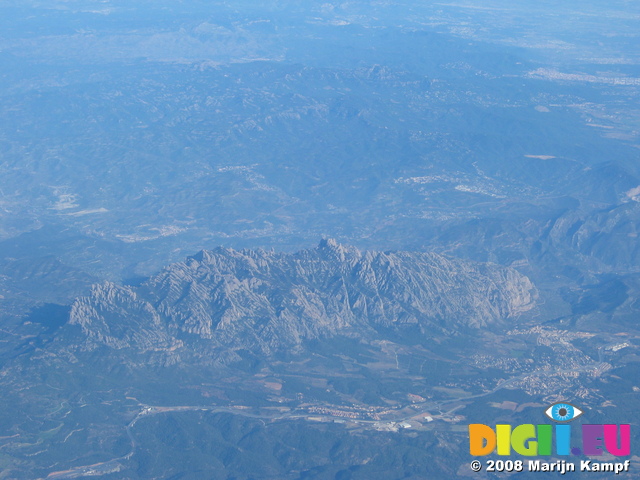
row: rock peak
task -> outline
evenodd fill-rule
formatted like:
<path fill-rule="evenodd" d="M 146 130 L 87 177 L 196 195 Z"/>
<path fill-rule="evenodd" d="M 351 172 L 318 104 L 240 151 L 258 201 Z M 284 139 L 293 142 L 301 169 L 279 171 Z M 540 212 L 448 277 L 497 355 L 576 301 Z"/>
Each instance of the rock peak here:
<path fill-rule="evenodd" d="M 322 239 L 321 239 L 318 245 L 318 248 L 322 249 L 327 248 L 335 248 L 340 246 L 340 245 L 335 239 L 331 238 L 324 238 Z"/>

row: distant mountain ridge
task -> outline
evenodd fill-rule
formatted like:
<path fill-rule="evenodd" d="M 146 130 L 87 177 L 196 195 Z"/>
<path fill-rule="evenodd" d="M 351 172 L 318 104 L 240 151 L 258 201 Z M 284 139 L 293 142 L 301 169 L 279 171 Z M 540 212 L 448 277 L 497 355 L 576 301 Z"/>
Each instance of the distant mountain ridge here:
<path fill-rule="evenodd" d="M 259 250 L 235 250 L 226 248 L 204 251 L 168 267 L 138 287 L 121 286 L 108 282 L 93 286 L 90 296 L 78 298 L 72 305 L 69 324 L 80 327 L 84 350 L 104 346 L 117 350 L 130 348 L 140 352 L 164 352 L 176 361 L 180 355 L 191 355 L 197 347 L 204 347 L 209 357 L 224 358 L 240 348 L 264 354 L 300 348 L 305 340 L 342 335 L 370 338 L 380 337 L 379 329 L 401 329 L 413 325 L 427 339 L 431 332 L 452 334 L 462 329 L 474 329 L 504 321 L 532 308 L 537 295 L 535 288 L 528 278 L 513 269 L 455 259 L 432 253 L 394 252 L 365 252 L 339 244 L 333 240 L 322 240 L 317 247 L 290 254 Z"/>

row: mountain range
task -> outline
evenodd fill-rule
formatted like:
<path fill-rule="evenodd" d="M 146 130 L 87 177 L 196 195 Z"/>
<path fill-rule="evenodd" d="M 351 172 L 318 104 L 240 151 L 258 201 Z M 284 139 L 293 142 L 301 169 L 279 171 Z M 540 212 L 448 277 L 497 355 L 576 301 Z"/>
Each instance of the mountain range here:
<path fill-rule="evenodd" d="M 260 250 L 220 248 L 200 253 L 167 267 L 138 286 L 118 285 L 110 281 L 94 285 L 89 295 L 76 299 L 72 305 L 67 329 L 74 332 L 79 326 L 82 349 L 90 349 L 103 345 L 116 350 L 131 350 L 138 353 L 164 352 L 164 362 L 172 363 L 194 356 L 206 361 L 232 361 L 235 350 L 247 350 L 263 355 L 285 350 L 301 350 L 305 341 L 341 335 L 364 339 L 384 339 L 386 330 L 412 330 L 426 342 L 432 335 L 451 335 L 496 324 L 506 324 L 535 305 L 537 291 L 527 277 L 510 268 L 461 260 L 433 253 L 362 251 L 324 239 L 316 248 L 289 253 Z"/>

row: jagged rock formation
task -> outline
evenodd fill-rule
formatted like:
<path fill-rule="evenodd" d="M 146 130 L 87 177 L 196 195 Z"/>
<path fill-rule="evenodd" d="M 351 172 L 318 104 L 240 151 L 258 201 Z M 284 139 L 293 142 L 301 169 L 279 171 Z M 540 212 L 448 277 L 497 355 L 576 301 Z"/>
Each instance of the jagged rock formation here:
<path fill-rule="evenodd" d="M 105 283 L 94 287 L 90 296 L 78 298 L 72 306 L 70 324 L 80 326 L 88 346 L 105 345 L 114 349 L 133 348 L 139 351 L 193 352 L 189 345 L 206 346 L 209 355 L 222 355 L 240 348 L 268 354 L 280 350 L 300 347 L 305 340 L 336 335 L 352 335 L 373 338 L 383 329 L 400 329 L 413 326 L 427 338 L 433 333 L 454 333 L 462 329 L 473 329 L 504 321 L 533 307 L 536 293 L 529 279 L 514 270 L 493 265 L 468 262 L 431 253 L 387 252 L 364 252 L 340 245 L 332 240 L 323 240 L 318 247 L 291 254 L 254 250 L 219 249 L 201 252 L 183 262 L 171 265 L 137 288 Z"/>

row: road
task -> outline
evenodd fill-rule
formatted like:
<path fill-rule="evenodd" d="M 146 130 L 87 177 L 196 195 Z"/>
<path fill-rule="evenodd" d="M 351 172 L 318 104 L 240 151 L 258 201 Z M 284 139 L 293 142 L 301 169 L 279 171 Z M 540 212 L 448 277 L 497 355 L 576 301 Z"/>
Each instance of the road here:
<path fill-rule="evenodd" d="M 131 450 L 128 454 L 108 461 L 91 465 L 77 467 L 67 470 L 50 473 L 46 479 L 65 479 L 78 478 L 84 476 L 95 476 L 119 471 L 124 467 L 124 463 L 130 459 L 135 453 L 137 445 L 132 429 L 138 421 L 144 418 L 160 414 L 191 411 L 205 411 L 211 413 L 227 413 L 267 421 L 304 419 L 312 416 L 326 421 L 345 420 L 364 425 L 380 424 L 379 420 L 347 419 L 338 416 L 291 412 L 269 415 L 265 414 L 253 413 L 248 409 L 220 406 L 177 406 L 173 407 L 155 406 L 140 404 L 140 411 L 136 416 L 126 427 L 126 432 L 130 440 Z M 538 372 L 530 372 L 508 379 L 489 391 L 474 395 L 445 400 L 406 405 L 411 407 L 414 411 L 409 417 L 396 418 L 390 417 L 385 421 L 398 423 L 409 420 L 415 416 L 441 409 L 445 405 L 462 402 L 487 396 L 507 387 L 520 380 L 531 375 L 553 376 L 559 371 L 540 371 Z M 602 351 L 598 348 L 599 360 L 574 370 L 580 372 L 592 371 L 602 364 Z"/>

